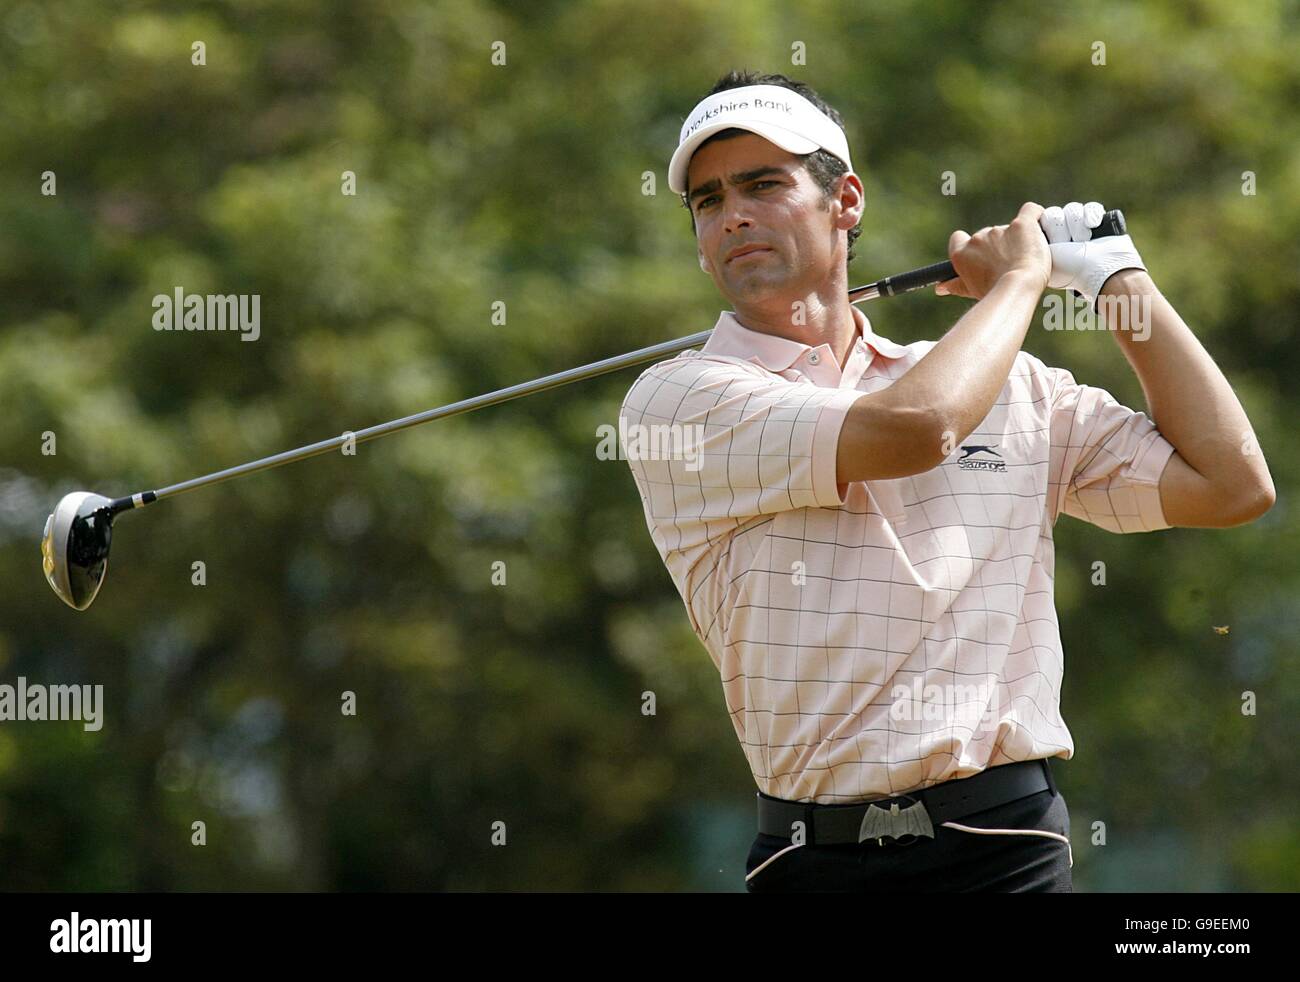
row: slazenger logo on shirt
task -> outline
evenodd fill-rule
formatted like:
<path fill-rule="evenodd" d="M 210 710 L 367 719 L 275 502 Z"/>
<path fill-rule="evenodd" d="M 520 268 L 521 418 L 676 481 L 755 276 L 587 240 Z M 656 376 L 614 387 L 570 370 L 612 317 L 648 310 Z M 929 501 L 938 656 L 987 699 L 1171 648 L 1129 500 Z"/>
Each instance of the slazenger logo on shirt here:
<path fill-rule="evenodd" d="M 975 470 L 999 472 L 1007 472 L 1006 463 L 1001 459 L 1001 455 L 991 448 L 998 445 L 962 445 L 963 456 L 956 461 L 959 468 L 965 470 Z M 976 459 L 968 459 L 980 453 L 998 458 L 989 460 L 987 456 Z"/>

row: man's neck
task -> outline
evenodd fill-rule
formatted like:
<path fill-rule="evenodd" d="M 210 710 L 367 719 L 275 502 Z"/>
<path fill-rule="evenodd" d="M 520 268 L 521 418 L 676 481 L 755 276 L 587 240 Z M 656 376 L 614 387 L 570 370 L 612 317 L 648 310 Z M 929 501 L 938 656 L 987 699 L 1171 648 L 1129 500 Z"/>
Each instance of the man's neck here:
<path fill-rule="evenodd" d="M 755 305 L 735 304 L 735 318 L 743 326 L 756 332 L 789 339 L 814 347 L 824 343 L 829 346 L 839 366 L 843 367 L 858 331 L 845 286 L 839 285 L 832 299 L 828 292 L 813 293 L 794 301 Z"/>

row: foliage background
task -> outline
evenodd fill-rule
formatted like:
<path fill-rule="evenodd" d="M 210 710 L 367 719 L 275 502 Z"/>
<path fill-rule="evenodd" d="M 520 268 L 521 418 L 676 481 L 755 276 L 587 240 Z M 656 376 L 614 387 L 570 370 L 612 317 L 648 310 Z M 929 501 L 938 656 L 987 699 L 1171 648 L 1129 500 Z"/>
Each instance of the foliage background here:
<path fill-rule="evenodd" d="M 95 734 L 74 723 L 0 723 L 0 888 L 11 890 L 738 890 L 752 830 L 753 784 L 727 718 L 716 674 L 650 541 L 627 464 L 595 459 L 596 427 L 612 421 L 635 372 L 594 381 L 178 499 L 120 523 L 107 585 L 88 613 L 63 608 L 39 576 L 38 537 L 52 503 L 78 487 L 113 495 L 149 488 L 710 326 L 723 304 L 697 266 L 687 217 L 664 177 L 682 116 L 729 67 L 782 71 L 810 82 L 843 114 L 869 200 L 853 283 L 942 259 L 949 232 L 1008 221 L 1022 201 L 1099 200 L 1124 209 L 1149 269 L 1232 381 L 1258 432 L 1280 495 L 1269 515 L 1248 527 L 1116 536 L 1066 517 L 1057 527 L 1057 598 L 1068 662 L 1063 707 L 1077 755 L 1055 769 L 1072 811 L 1076 890 L 1298 890 L 1300 883 L 1296 720 L 1300 715 L 1300 602 L 1294 456 L 1300 145 L 1297 5 L 1281 2 L 930 3 L 492 2 L 485 0 L 234 0 L 188 3 L 5 0 L 0 22 L 0 682 L 103 683 L 107 723 Z M 262 295 L 262 337 L 152 331 L 151 297 L 184 290 Z M 1033 329 L 1025 348 L 1140 409 L 1142 390 L 1109 337 Z M 967 302 L 925 294 L 867 307 L 876 331 L 901 343 L 942 336 Z M 358 694 L 359 716 L 339 715 L 342 691 Z M 189 845 L 194 820 L 208 823 L 207 847 Z M 207 563 L 208 586 L 190 585 L 190 563 Z M 342 171 L 358 174 L 358 195 L 340 195 Z M 489 844 L 496 820 L 508 823 L 508 847 Z M 57 197 L 39 194 L 44 170 L 57 173 Z M 1258 694 L 1258 716 L 1240 713 L 1243 690 Z M 958 174 L 957 196 L 938 193 L 945 170 Z M 507 325 L 490 323 L 492 301 L 507 301 Z M 507 586 L 489 584 L 495 560 L 507 562 Z M 1096 560 L 1109 568 L 1105 588 L 1088 582 Z M 640 714 L 644 691 L 657 693 L 657 716 Z M 206 43 L 207 66 L 190 64 L 193 41 Z M 1090 845 L 1094 821 L 1106 822 L 1106 846 Z M 491 64 L 492 42 L 506 42 L 507 65 Z M 43 432 L 57 434 L 57 455 L 40 454 Z M 1244 170 L 1257 173 L 1258 194 L 1242 195 Z"/>

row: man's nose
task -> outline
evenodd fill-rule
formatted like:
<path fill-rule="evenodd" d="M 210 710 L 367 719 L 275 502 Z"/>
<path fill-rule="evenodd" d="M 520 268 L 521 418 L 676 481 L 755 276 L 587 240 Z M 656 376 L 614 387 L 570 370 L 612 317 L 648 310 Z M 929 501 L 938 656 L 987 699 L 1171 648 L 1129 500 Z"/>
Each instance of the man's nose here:
<path fill-rule="evenodd" d="M 751 226 L 751 221 L 744 212 L 744 204 L 732 195 L 732 202 L 725 205 L 724 220 L 724 228 L 729 234 L 742 227 L 747 227 Z"/>

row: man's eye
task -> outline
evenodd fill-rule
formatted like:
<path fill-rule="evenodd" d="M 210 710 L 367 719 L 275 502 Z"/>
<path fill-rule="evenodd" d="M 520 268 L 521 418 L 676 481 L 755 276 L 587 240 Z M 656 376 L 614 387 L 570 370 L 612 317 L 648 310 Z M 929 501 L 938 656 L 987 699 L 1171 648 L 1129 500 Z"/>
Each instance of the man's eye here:
<path fill-rule="evenodd" d="M 717 195 L 709 195 L 699 200 L 696 207 L 696 211 L 703 210 L 717 199 Z M 766 187 L 778 187 L 780 182 L 773 180 L 764 180 L 755 182 L 750 186 L 756 190 Z"/>

